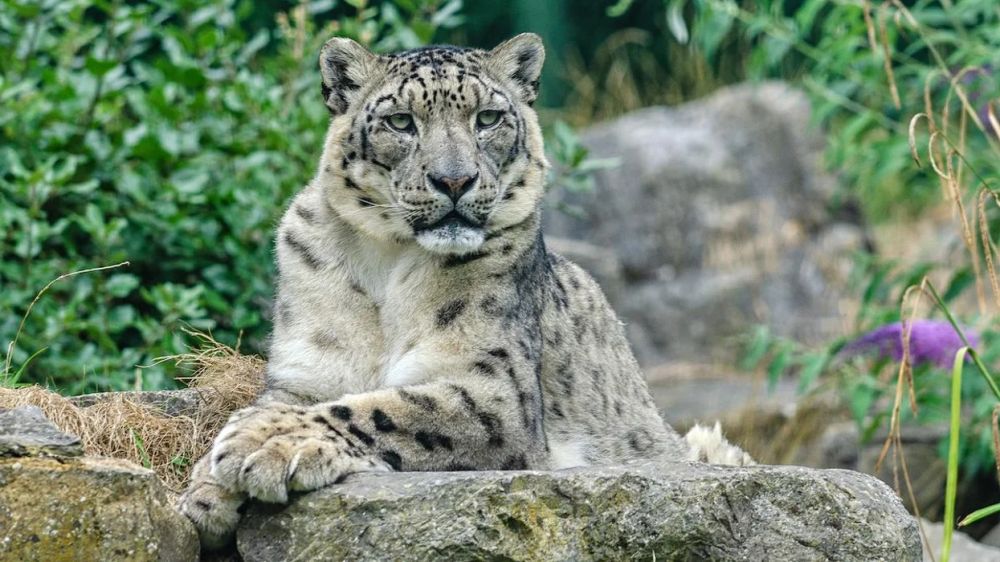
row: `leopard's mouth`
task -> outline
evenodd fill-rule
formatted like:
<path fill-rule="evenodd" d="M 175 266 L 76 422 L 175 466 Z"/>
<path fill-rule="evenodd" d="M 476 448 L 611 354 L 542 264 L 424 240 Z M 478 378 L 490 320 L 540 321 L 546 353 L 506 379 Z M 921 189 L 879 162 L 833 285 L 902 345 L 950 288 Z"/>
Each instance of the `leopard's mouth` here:
<path fill-rule="evenodd" d="M 461 214 L 457 209 L 453 209 L 436 221 L 432 223 L 427 223 L 416 226 L 414 230 L 418 233 L 426 231 L 437 230 L 456 232 L 461 228 L 477 229 L 481 229 L 482 225 Z"/>
<path fill-rule="evenodd" d="M 453 209 L 435 222 L 422 225 L 414 228 L 417 243 L 431 252 L 448 255 L 462 254 L 477 251 L 485 241 L 485 236 L 482 224 L 476 221 L 472 220 Z"/>

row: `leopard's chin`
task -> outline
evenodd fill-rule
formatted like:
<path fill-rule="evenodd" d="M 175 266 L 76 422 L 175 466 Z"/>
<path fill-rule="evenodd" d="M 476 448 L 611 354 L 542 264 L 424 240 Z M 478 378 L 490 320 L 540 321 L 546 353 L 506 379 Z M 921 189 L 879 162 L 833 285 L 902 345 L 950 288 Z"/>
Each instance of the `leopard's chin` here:
<path fill-rule="evenodd" d="M 419 231 L 416 235 L 416 242 L 423 248 L 432 253 L 446 255 L 462 255 L 478 251 L 485 241 L 485 234 L 481 228 L 450 221 L 434 227 Z"/>

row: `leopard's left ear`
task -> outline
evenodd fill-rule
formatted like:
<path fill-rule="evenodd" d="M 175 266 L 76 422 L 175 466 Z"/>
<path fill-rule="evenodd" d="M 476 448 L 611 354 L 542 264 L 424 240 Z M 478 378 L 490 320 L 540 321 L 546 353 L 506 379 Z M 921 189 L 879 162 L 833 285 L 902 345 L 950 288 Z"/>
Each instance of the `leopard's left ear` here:
<path fill-rule="evenodd" d="M 348 38 L 333 37 L 324 44 L 320 52 L 319 63 L 322 79 L 321 89 L 324 101 L 332 114 L 337 115 L 345 113 L 351 104 L 357 102 L 358 92 L 372 75 L 377 64 L 377 57 L 363 46 Z"/>
<path fill-rule="evenodd" d="M 522 33 L 504 42 L 488 52 L 488 63 L 492 69 L 499 77 L 510 79 L 517 88 L 523 101 L 529 105 L 533 103 L 537 97 L 540 77 L 545 55 L 544 45 L 540 37 L 533 33 Z"/>

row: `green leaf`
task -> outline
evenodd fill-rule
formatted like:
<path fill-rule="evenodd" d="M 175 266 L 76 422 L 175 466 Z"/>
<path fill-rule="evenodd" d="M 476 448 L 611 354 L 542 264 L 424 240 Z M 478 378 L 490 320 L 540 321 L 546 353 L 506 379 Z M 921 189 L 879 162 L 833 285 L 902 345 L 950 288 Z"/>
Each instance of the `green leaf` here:
<path fill-rule="evenodd" d="M 118 273 L 110 276 L 105 285 L 105 289 L 113 296 L 117 298 L 121 298 L 126 296 L 139 286 L 140 281 L 136 275 L 125 273 Z"/>
<path fill-rule="evenodd" d="M 85 63 L 85 68 L 93 75 L 99 78 L 103 76 L 116 66 L 118 65 L 118 61 L 108 59 L 106 60 L 98 59 L 92 56 L 87 56 Z"/>
<path fill-rule="evenodd" d="M 706 58 L 713 58 L 734 24 L 734 18 L 726 11 L 718 10 L 713 7 L 707 6 L 698 14 L 698 20 L 695 25 L 697 32 L 692 36 L 704 54 Z M 725 5 L 732 5 L 726 1 Z"/>
<path fill-rule="evenodd" d="M 208 183 L 210 178 L 208 171 L 190 168 L 185 168 L 172 175 L 170 181 L 180 193 L 187 194 L 200 194 Z"/>
<path fill-rule="evenodd" d="M 825 353 L 810 358 L 805 362 L 799 373 L 798 392 L 802 393 L 809 389 L 826 367 L 829 361 L 830 355 Z"/>
<path fill-rule="evenodd" d="M 791 348 L 787 345 L 782 345 L 776 354 L 768 368 L 768 388 L 769 392 L 773 392 L 776 387 L 782 375 L 786 370 L 791 357 Z"/>
<path fill-rule="evenodd" d="M 772 340 L 770 332 L 767 326 L 761 325 L 754 329 L 753 335 L 741 365 L 744 370 L 752 370 L 758 365 L 771 346 Z"/>
<path fill-rule="evenodd" d="M 243 65 L 249 61 L 262 49 L 267 46 L 270 40 L 270 35 L 269 31 L 265 29 L 261 29 L 255 34 L 253 38 L 244 45 L 241 49 L 239 55 L 236 60 L 237 64 Z"/>
<path fill-rule="evenodd" d="M 23 386 L 20 381 L 26 370 L 33 360 L 49 348 L 48 347 L 44 347 L 36 351 L 25 360 L 13 375 L 9 376 L 5 373 L 2 381 L 0 381 L 0 387 L 11 388 L 15 388 Z"/>
<path fill-rule="evenodd" d="M 964 290 L 975 282 L 975 277 L 970 267 L 966 266 L 958 269 L 952 276 L 942 296 L 944 302 L 949 303 L 962 294 Z"/>
<path fill-rule="evenodd" d="M 976 510 L 959 521 L 957 526 L 966 526 L 981 520 L 989 516 L 1000 512 L 1000 502 L 986 507 Z"/>
<path fill-rule="evenodd" d="M 617 0 L 616 3 L 606 9 L 606 13 L 609 17 L 614 18 L 620 17 L 626 13 L 633 3 L 634 0 Z"/>
<path fill-rule="evenodd" d="M 678 43 L 684 45 L 688 43 L 689 37 L 689 33 L 688 28 L 683 16 L 684 7 L 687 0 L 669 0 L 666 7 L 666 20 L 668 29 Z"/>
<path fill-rule="evenodd" d="M 143 467 L 150 469 L 152 465 L 151 461 L 142 438 L 134 429 L 130 429 L 130 433 L 133 441 L 134 446 L 140 458 Z"/>

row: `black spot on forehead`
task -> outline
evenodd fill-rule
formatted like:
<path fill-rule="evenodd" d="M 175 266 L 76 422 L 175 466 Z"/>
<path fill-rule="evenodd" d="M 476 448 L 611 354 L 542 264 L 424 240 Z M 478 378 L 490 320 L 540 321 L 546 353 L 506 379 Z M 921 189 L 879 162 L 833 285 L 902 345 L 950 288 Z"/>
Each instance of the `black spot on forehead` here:
<path fill-rule="evenodd" d="M 429 45 L 398 52 L 388 55 L 392 59 L 407 58 L 411 58 L 437 56 L 448 56 L 453 57 L 457 54 L 475 53 L 475 50 L 471 48 L 449 45 Z"/>
<path fill-rule="evenodd" d="M 419 79 L 415 73 L 418 68 L 430 68 L 436 72 L 447 66 L 454 67 L 463 78 L 467 71 L 478 72 L 482 58 L 482 52 L 475 49 L 445 45 L 434 45 L 407 50 L 386 56 L 390 63 L 388 69 L 392 73 L 409 75 L 409 79 Z"/>

